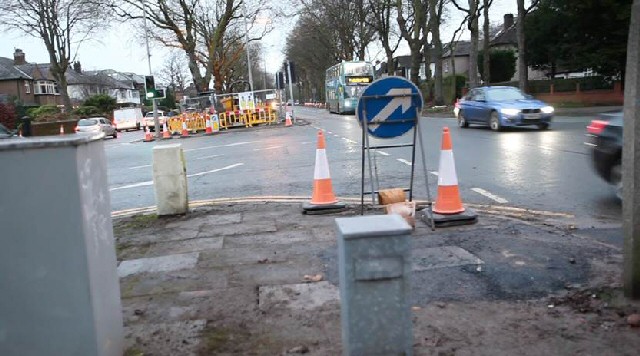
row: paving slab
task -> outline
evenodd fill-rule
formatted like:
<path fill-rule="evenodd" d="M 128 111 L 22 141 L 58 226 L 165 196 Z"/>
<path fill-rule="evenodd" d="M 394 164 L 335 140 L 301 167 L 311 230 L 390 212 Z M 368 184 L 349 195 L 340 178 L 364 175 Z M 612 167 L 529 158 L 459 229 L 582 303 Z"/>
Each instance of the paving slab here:
<path fill-rule="evenodd" d="M 222 237 L 216 237 L 212 238 L 200 238 L 171 242 L 166 242 L 154 244 L 149 247 L 146 252 L 147 256 L 161 256 L 171 254 L 181 254 L 193 252 L 198 252 L 210 250 L 217 250 L 222 248 L 224 240 Z"/>
<path fill-rule="evenodd" d="M 155 355 L 196 355 L 200 344 L 200 336 L 207 324 L 207 320 L 190 320 L 171 323 L 136 325 L 125 327 L 125 346 L 132 355 L 140 349 L 144 349 L 144 354 Z"/>
<path fill-rule="evenodd" d="M 339 289 L 334 285 L 326 281 L 314 283 L 306 283 L 271 286 L 260 286 L 258 291 L 259 299 L 258 305 L 260 309 L 265 311 L 275 307 L 284 307 L 296 310 L 308 310 L 317 308 L 323 306 L 328 303 L 334 303 L 339 304 Z"/>
<path fill-rule="evenodd" d="M 198 260 L 199 254 L 197 253 L 178 254 L 149 258 L 144 258 L 133 260 L 122 261 L 119 265 L 117 271 L 120 278 L 126 277 L 130 275 L 146 272 L 166 272 L 192 268 L 195 267 Z"/>

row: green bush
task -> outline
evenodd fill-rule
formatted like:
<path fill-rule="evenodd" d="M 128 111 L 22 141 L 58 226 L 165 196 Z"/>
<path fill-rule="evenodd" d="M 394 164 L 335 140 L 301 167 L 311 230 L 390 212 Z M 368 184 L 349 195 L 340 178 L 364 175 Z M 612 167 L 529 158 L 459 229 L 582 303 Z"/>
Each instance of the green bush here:
<path fill-rule="evenodd" d="M 444 77 L 443 92 L 445 103 L 454 103 L 456 99 L 462 97 L 462 89 L 464 88 L 467 78 L 463 75 L 455 75 L 455 92 L 453 86 L 454 80 L 453 76 L 448 76 Z"/>
<path fill-rule="evenodd" d="M 117 107 L 117 103 L 116 99 L 106 94 L 98 94 L 100 95 L 95 95 L 87 99 L 82 105 L 88 107 L 96 107 L 99 113 L 108 113 L 113 111 Z"/>
<path fill-rule="evenodd" d="M 97 107 L 93 106 L 81 106 L 75 109 L 74 109 L 73 113 L 81 117 L 85 117 L 99 115 L 105 114 L 106 113 L 100 111 Z"/>
<path fill-rule="evenodd" d="M 516 60 L 515 52 L 511 50 L 489 50 L 490 62 L 490 83 L 497 83 L 511 80 L 516 70 Z M 478 66 L 479 72 L 483 80 L 486 82 L 483 63 L 484 52 L 480 51 L 478 54 Z"/>
<path fill-rule="evenodd" d="M 38 120 L 46 118 L 52 116 L 56 116 L 62 112 L 57 106 L 53 105 L 44 105 L 37 107 L 27 109 L 27 115 L 34 119 L 34 120 Z"/>

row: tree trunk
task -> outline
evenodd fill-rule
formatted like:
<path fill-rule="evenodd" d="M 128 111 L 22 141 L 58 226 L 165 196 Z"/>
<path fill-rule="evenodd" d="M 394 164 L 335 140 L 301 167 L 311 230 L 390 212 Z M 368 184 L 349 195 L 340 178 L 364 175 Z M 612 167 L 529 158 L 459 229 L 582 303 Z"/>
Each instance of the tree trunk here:
<path fill-rule="evenodd" d="M 440 105 L 444 104 L 443 89 L 443 79 L 442 42 L 440 36 L 440 18 L 442 11 L 443 1 L 439 0 L 429 0 L 429 11 L 431 23 L 431 30 L 433 47 L 432 54 L 432 58 L 434 58 L 435 67 L 434 70 L 434 101 L 435 105 Z M 436 6 L 439 5 L 440 12 L 436 11 Z"/>
<path fill-rule="evenodd" d="M 478 43 L 479 39 L 478 18 L 477 10 L 478 6 L 478 0 L 469 0 L 470 14 L 469 29 L 471 33 L 470 45 L 469 64 L 469 69 L 468 73 L 469 77 L 469 88 L 474 88 L 478 86 Z"/>
<path fill-rule="evenodd" d="M 524 25 L 525 13 L 524 0 L 517 0 L 518 16 L 516 26 L 517 33 L 518 51 L 518 75 L 519 87 L 522 92 L 527 92 L 528 82 L 528 73 L 526 55 Z"/>
<path fill-rule="evenodd" d="M 488 86 L 491 82 L 490 67 L 489 40 L 490 42 L 489 31 L 489 0 L 484 0 L 484 11 L 483 35 L 484 39 L 483 44 L 483 74 L 484 84 Z"/>
<path fill-rule="evenodd" d="M 394 52 L 389 48 L 390 49 L 385 49 L 387 60 L 387 74 L 391 76 L 395 74 L 395 67 L 393 59 L 393 56 Z"/>

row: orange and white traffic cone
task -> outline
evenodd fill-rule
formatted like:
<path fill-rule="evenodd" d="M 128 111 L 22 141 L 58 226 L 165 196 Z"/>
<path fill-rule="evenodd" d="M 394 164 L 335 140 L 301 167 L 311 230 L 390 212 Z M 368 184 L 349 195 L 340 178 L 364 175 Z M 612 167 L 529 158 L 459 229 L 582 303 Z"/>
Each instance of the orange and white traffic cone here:
<path fill-rule="evenodd" d="M 165 139 L 172 139 L 171 133 L 169 131 L 167 127 L 166 120 L 163 123 L 163 134 L 162 138 Z"/>
<path fill-rule="evenodd" d="M 206 115 L 206 119 L 205 124 L 206 128 L 205 131 L 205 135 L 211 135 L 213 134 L 210 117 L 209 115 Z"/>
<path fill-rule="evenodd" d="M 146 124 L 145 127 L 145 135 L 144 142 L 150 142 L 154 141 L 154 139 L 152 135 L 148 126 Z"/>
<path fill-rule="evenodd" d="M 287 112 L 286 115 L 285 123 L 285 127 L 288 127 L 293 125 L 292 123 L 291 116 L 290 112 Z"/>
<path fill-rule="evenodd" d="M 339 202 L 333 191 L 328 162 L 326 154 L 326 143 L 323 131 L 318 131 L 318 137 L 314 175 L 313 194 L 310 202 L 303 204 L 303 213 L 307 214 L 316 211 L 342 209 L 346 208 L 344 204 Z"/>
<path fill-rule="evenodd" d="M 438 175 L 438 188 L 436 200 L 432 207 L 432 212 L 428 212 L 436 226 L 450 226 L 466 224 L 474 224 L 477 220 L 477 215 L 472 209 L 467 209 L 463 206 L 460 194 L 457 177 L 450 133 L 448 127 L 444 127 L 442 139 Z"/>
<path fill-rule="evenodd" d="M 181 138 L 186 138 L 190 137 L 189 134 L 187 127 L 186 121 L 184 117 L 182 119 L 182 129 Z"/>
<path fill-rule="evenodd" d="M 59 132 L 60 135 L 64 135 L 65 133 L 63 125 L 61 123 L 60 127 Z"/>

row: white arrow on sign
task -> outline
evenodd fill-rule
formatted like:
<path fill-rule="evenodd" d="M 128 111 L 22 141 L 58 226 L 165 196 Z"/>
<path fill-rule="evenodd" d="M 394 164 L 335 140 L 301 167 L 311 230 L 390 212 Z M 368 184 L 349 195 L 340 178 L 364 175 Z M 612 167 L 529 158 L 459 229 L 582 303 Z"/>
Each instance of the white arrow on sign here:
<path fill-rule="evenodd" d="M 382 122 L 386 121 L 389 117 L 398 107 L 402 107 L 402 111 L 403 115 L 411 106 L 411 98 L 412 90 L 409 88 L 393 88 L 388 91 L 386 95 L 390 96 L 399 95 L 407 95 L 403 96 L 394 97 L 381 111 L 377 113 L 371 121 L 375 122 Z M 379 123 L 377 124 L 371 124 L 369 127 L 374 131 L 379 125 Z"/>

